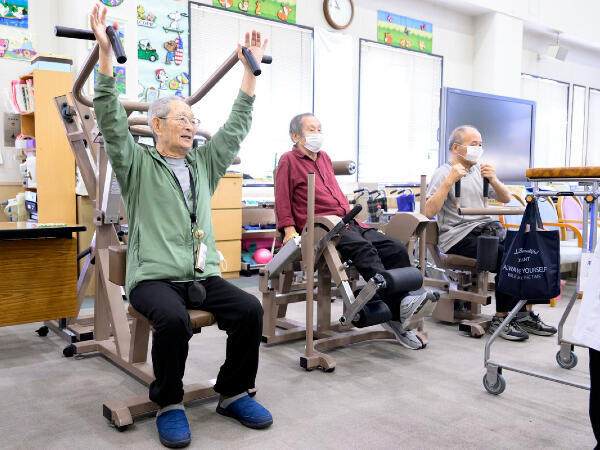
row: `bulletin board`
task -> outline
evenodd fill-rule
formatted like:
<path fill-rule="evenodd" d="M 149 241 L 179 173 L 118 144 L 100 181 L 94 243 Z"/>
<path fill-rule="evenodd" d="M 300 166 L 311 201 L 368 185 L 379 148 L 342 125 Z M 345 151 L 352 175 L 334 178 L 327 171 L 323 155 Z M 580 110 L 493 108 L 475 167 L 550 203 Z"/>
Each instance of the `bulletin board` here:
<path fill-rule="evenodd" d="M 138 0 L 136 23 L 138 34 L 137 50 L 138 66 L 138 101 L 152 102 L 158 98 L 172 95 L 186 97 L 190 95 L 189 56 L 189 22 L 187 0 Z"/>

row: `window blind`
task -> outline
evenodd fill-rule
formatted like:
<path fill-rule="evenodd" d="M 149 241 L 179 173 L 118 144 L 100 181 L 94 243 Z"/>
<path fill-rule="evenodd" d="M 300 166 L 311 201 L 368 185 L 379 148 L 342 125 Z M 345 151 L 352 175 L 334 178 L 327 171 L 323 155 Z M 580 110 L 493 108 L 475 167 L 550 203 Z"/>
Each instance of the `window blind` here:
<path fill-rule="evenodd" d="M 419 182 L 421 174 L 431 175 L 438 165 L 441 90 L 442 80 L 442 57 L 410 51 L 368 41 L 360 40 L 360 72 L 358 177 L 360 182 L 383 182 L 396 183 Z"/>
<path fill-rule="evenodd" d="M 313 108 L 313 34 L 311 29 L 251 17 L 191 2 L 190 8 L 192 93 L 203 83 L 235 49 L 238 42 L 243 42 L 244 33 L 255 29 L 261 32 L 261 37 L 270 39 L 266 53 L 273 56 L 272 65 L 263 65 L 263 72 L 258 78 L 251 131 L 242 144 L 240 152 L 242 171 L 256 178 L 272 175 L 276 157 L 292 147 L 288 132 L 291 118 L 301 112 L 311 112 Z M 194 113 L 201 121 L 200 127 L 214 134 L 227 119 L 241 83 L 243 71 L 242 65 L 238 63 L 194 108 Z"/>
<path fill-rule="evenodd" d="M 521 94 L 523 98 L 536 101 L 535 138 L 535 145 L 533 163 L 533 167 L 564 167 L 566 163 L 566 143 L 568 116 L 568 106 L 569 84 L 544 78 L 534 77 L 523 73 L 521 80 Z"/>

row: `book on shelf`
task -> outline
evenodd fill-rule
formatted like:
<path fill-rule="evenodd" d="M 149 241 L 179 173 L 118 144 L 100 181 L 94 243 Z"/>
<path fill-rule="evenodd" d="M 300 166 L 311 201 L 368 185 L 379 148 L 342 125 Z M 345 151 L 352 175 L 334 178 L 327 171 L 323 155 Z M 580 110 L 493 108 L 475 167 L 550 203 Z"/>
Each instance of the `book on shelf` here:
<path fill-rule="evenodd" d="M 35 111 L 34 110 L 34 86 L 32 78 L 25 80 L 11 80 L 10 101 L 13 108 L 14 112 L 23 114 Z"/>

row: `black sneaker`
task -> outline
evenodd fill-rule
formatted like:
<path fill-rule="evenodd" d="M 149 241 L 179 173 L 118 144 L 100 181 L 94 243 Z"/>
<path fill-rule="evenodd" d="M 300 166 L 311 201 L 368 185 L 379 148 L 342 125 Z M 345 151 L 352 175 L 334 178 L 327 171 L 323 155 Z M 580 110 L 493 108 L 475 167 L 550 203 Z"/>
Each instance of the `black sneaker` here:
<path fill-rule="evenodd" d="M 528 333 L 519 326 L 516 319 L 513 319 L 509 324 L 504 326 L 503 330 L 499 334 L 503 339 L 514 341 L 523 341 L 529 337 Z M 498 316 L 494 316 L 491 321 L 489 328 L 487 330 L 488 333 L 493 334 L 496 330 L 502 323 L 505 317 Z"/>
<path fill-rule="evenodd" d="M 529 311 L 526 315 L 522 317 L 517 319 L 519 326 L 524 330 L 530 333 L 542 336 L 549 336 L 553 335 L 557 332 L 556 328 L 543 322 L 538 314 L 536 314 L 532 311 Z"/>

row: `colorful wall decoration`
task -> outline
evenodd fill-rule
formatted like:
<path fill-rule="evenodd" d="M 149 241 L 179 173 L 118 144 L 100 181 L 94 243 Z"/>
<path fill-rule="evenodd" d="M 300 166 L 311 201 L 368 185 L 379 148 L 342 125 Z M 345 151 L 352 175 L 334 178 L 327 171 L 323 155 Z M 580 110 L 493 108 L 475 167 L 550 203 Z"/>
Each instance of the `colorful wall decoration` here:
<path fill-rule="evenodd" d="M 6 60 L 10 59 L 15 60 L 31 60 L 37 53 L 34 48 L 29 34 L 27 31 L 9 27 L 0 26 L 0 58 Z"/>
<path fill-rule="evenodd" d="M 430 23 L 395 14 L 386 11 L 378 10 L 377 37 L 378 42 L 389 44 L 400 47 L 406 48 L 423 52 L 432 53 L 432 43 L 433 37 L 432 24 Z"/>
<path fill-rule="evenodd" d="M 113 75 L 116 79 L 116 86 L 121 95 L 126 95 L 126 67 L 122 66 L 113 66 Z M 97 63 L 94 68 L 94 84 L 96 84 L 97 77 L 99 66 Z"/>
<path fill-rule="evenodd" d="M 221 8 L 245 13 L 247 14 L 295 24 L 296 22 L 296 0 L 289 0 L 285 1 L 273 0 L 213 0 L 213 5 Z"/>
<path fill-rule="evenodd" d="M 5 25 L 23 28 L 28 28 L 28 0 L 0 0 L 0 25 Z"/>
<path fill-rule="evenodd" d="M 100 0 L 102 3 L 110 7 L 113 7 L 118 6 L 122 4 L 124 0 Z"/>
<path fill-rule="evenodd" d="M 151 102 L 160 97 L 174 95 L 185 97 L 190 96 L 189 59 L 189 22 L 187 10 L 187 1 L 162 0 L 138 0 L 137 13 L 138 37 L 137 49 L 138 65 L 138 97 L 140 101 Z"/>

